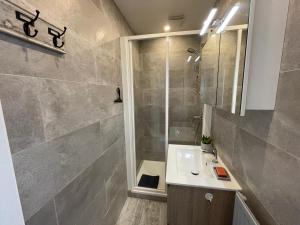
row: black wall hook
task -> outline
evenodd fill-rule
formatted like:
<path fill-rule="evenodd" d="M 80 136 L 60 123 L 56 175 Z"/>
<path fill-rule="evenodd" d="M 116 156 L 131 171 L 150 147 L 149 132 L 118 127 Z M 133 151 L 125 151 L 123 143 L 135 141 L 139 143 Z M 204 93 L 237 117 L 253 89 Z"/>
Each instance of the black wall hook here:
<path fill-rule="evenodd" d="M 38 18 L 40 13 L 39 10 L 36 10 L 36 16 L 33 18 L 30 17 L 18 11 L 16 11 L 16 18 L 21 21 L 24 22 L 23 27 L 24 32 L 27 36 L 31 37 L 35 37 L 38 33 L 38 30 L 34 29 L 34 34 L 31 34 L 30 26 L 34 27 L 34 24 L 35 22 Z"/>
<path fill-rule="evenodd" d="M 58 40 L 61 39 L 61 38 L 65 33 L 67 29 L 68 28 L 64 27 L 64 31 L 61 33 L 60 33 L 57 31 L 51 28 L 48 28 L 48 34 L 52 35 L 53 37 L 53 42 L 54 46 L 58 48 L 62 48 L 64 45 L 65 44 L 63 40 L 61 43 L 61 45 L 58 44 Z"/>
<path fill-rule="evenodd" d="M 115 99 L 114 103 L 122 103 L 123 101 L 121 98 L 121 92 L 119 86 L 116 90 L 117 94 L 118 95 L 116 101 Z"/>

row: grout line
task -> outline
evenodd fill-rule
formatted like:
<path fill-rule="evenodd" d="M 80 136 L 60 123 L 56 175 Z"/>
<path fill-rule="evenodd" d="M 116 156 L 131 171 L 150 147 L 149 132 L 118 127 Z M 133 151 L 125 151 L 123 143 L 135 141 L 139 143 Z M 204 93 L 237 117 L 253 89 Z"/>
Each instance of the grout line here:
<path fill-rule="evenodd" d="M 235 135 L 234 139 L 236 139 L 237 134 L 236 133 L 240 131 L 237 130 L 241 130 L 249 135 L 250 135 L 269 145 L 276 149 L 277 150 L 283 153 L 285 153 L 289 155 L 291 157 L 295 158 L 295 159 L 300 161 L 300 157 L 291 153 L 286 150 L 288 149 L 282 149 L 281 147 L 277 146 L 272 143 L 267 139 L 264 139 L 262 138 L 258 135 L 247 128 L 243 127 L 240 126 L 235 120 L 233 121 L 227 119 L 221 116 L 217 116 L 223 120 L 232 124 L 232 126 L 234 126 L 236 131 Z"/>
<path fill-rule="evenodd" d="M 62 135 L 54 138 L 48 139 L 45 137 L 45 141 L 37 144 L 38 145 L 33 145 L 19 151 L 13 154 L 14 156 L 21 153 L 21 152 L 30 150 L 31 148 L 40 146 L 44 144 L 46 144 L 59 139 L 69 135 L 73 133 L 77 132 L 82 129 L 84 129 L 88 127 L 98 123 L 100 124 L 100 120 L 97 120 L 96 122 L 89 124 L 86 125 L 82 127 L 80 127 L 77 129 Z"/>
<path fill-rule="evenodd" d="M 37 99 L 39 104 L 39 108 L 41 119 L 41 121 L 43 129 L 43 139 L 44 141 L 39 144 L 41 144 L 47 142 L 46 127 L 44 116 L 43 110 L 42 109 L 42 105 L 40 97 L 41 96 L 39 92 L 38 95 L 37 94 Z M 37 85 L 39 86 L 39 90 L 38 92 L 40 91 L 40 83 Z M 22 150 L 26 150 L 24 149 L 23 149 L 18 152 L 21 152 Z"/>
<path fill-rule="evenodd" d="M 286 70 L 282 70 L 280 71 L 280 75 L 282 75 L 286 73 L 293 72 L 300 71 L 300 68 L 294 68 L 296 69 Z"/>
<path fill-rule="evenodd" d="M 84 129 L 88 127 L 97 124 L 98 122 L 101 130 L 101 124 L 105 121 L 111 119 L 115 118 L 113 117 L 117 117 L 124 114 L 123 113 L 123 112 L 117 114 L 110 116 L 112 117 L 102 118 L 97 120 L 93 122 L 87 124 L 81 127 L 76 128 L 76 129 L 66 133 L 60 136 L 52 138 L 47 138 L 45 135 L 44 140 L 44 141 L 35 145 L 30 146 L 23 149 L 13 154 L 14 156 L 24 151 L 30 150 L 33 147 L 37 147 L 47 143 L 49 143 L 56 140 L 72 134 L 73 133 L 77 132 L 82 129 Z M 106 148 L 108 148 L 115 143 L 113 143 Z M 123 129 L 122 130 L 123 132 Z"/>
<path fill-rule="evenodd" d="M 247 134 L 252 136 L 267 144 L 268 145 L 272 146 L 275 149 L 280 152 L 285 153 L 290 156 L 290 157 L 295 158 L 295 159 L 300 161 L 300 157 L 295 155 L 294 154 L 287 151 L 288 150 L 283 149 L 280 147 L 275 145 L 266 139 L 261 138 L 260 136 L 252 133 L 248 130 L 245 129 L 238 126 L 236 126 L 236 127 L 244 132 L 248 133 Z"/>
<path fill-rule="evenodd" d="M 59 222 L 57 211 L 56 205 L 55 196 L 54 196 L 53 200 L 55 213 L 56 219 L 56 221 L 57 225 L 61 224 Z"/>
<path fill-rule="evenodd" d="M 61 79 L 52 78 L 44 77 L 34 76 L 22 74 L 14 74 L 4 73 L 0 73 L 1 76 L 8 76 L 19 77 L 31 79 L 38 79 L 43 80 L 58 81 L 63 82 L 74 83 L 84 85 L 88 84 L 89 85 L 107 86 L 110 87 L 119 87 L 122 85 L 114 84 L 104 84 L 99 82 L 85 81 L 76 81 Z"/>
<path fill-rule="evenodd" d="M 87 122 L 87 123 L 81 126 L 73 127 L 74 130 L 69 131 L 65 133 L 60 134 L 60 136 L 54 137 L 50 137 L 46 136 L 45 138 L 45 142 L 42 143 L 44 143 L 53 141 L 58 139 L 72 134 L 73 133 L 77 132 L 90 126 L 94 125 L 101 122 L 99 121 L 101 120 L 97 119 L 95 120 L 90 120 L 86 121 L 82 120 L 85 122 Z"/>
<path fill-rule="evenodd" d="M 283 66 L 284 57 L 287 50 L 286 48 L 287 38 L 288 24 L 290 17 L 290 13 L 289 15 L 291 5 L 290 0 L 289 0 L 287 14 L 285 25 L 284 37 L 282 45 L 282 49 L 281 56 L 280 64 L 279 75 L 282 73 L 281 69 Z"/>
<path fill-rule="evenodd" d="M 101 158 L 108 152 L 110 147 L 115 143 L 121 140 L 122 137 L 121 137 L 117 139 L 113 144 L 106 148 L 106 149 L 104 152 L 103 151 L 99 157 L 86 167 L 76 174 L 77 175 L 68 182 L 60 189 L 58 191 L 55 195 L 56 196 L 61 192 L 69 185 L 80 176 L 87 170 L 93 166 L 95 162 Z"/>

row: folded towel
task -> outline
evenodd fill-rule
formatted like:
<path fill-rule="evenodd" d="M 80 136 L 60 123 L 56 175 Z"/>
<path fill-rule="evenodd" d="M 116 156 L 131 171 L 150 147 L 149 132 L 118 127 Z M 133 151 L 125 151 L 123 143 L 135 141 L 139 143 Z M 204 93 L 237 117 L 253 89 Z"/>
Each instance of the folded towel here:
<path fill-rule="evenodd" d="M 143 187 L 149 188 L 153 188 L 157 189 L 159 181 L 159 176 L 152 176 L 144 174 L 143 173 L 138 184 L 138 186 Z"/>

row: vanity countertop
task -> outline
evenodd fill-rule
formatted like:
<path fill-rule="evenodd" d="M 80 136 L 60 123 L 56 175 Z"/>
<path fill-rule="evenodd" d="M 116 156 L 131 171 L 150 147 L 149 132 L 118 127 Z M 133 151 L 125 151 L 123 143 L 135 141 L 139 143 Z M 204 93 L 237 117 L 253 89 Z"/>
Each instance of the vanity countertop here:
<path fill-rule="evenodd" d="M 213 154 L 203 153 L 200 146 L 184 145 L 176 145 L 170 144 L 168 148 L 167 170 L 166 177 L 166 182 L 167 184 L 183 186 L 196 187 L 201 187 L 221 190 L 236 191 L 242 190 L 240 186 L 229 170 L 218 156 L 218 163 L 213 163 L 212 161 L 214 157 Z M 229 181 L 218 180 L 216 175 L 213 169 L 214 166 L 222 166 L 226 169 L 230 176 L 231 180 Z M 200 174 L 198 175 L 193 175 L 192 171 Z"/>

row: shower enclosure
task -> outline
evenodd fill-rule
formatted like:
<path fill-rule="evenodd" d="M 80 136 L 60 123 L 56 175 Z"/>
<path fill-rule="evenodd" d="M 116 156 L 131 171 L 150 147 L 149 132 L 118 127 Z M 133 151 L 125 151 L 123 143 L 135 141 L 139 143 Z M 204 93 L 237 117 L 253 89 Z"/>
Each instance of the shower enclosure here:
<path fill-rule="evenodd" d="M 199 35 L 199 31 L 187 31 L 183 32 L 179 32 L 121 37 L 123 90 L 125 123 L 128 190 L 134 193 L 141 193 L 162 196 L 166 195 L 165 178 L 165 170 L 168 144 L 195 144 L 201 135 L 201 131 L 202 105 L 200 101 L 200 80 L 199 69 L 201 45 L 201 39 Z"/>

